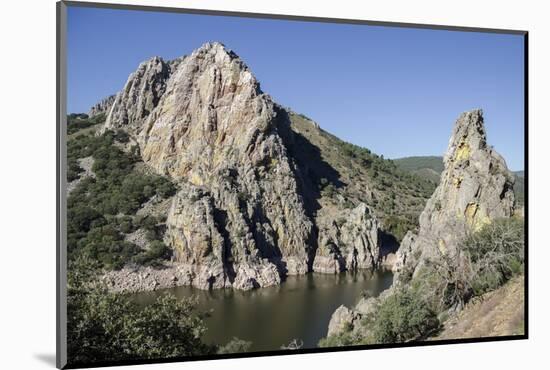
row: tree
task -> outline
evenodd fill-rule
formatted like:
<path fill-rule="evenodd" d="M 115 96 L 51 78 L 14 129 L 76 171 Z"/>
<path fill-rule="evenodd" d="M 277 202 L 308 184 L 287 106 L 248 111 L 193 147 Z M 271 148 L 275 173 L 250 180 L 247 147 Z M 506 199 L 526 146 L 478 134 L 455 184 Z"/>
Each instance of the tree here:
<path fill-rule="evenodd" d="M 217 351 L 218 354 L 243 353 L 247 352 L 249 351 L 252 344 L 252 342 L 243 340 L 236 337 L 232 337 L 234 338 L 225 345 L 219 347 Z"/>
<path fill-rule="evenodd" d="M 123 295 L 108 292 L 101 284 L 97 283 L 95 277 L 99 270 L 99 264 L 92 259 L 80 258 L 70 263 L 68 271 L 67 314 L 68 319 L 67 328 L 68 353 L 70 364 L 136 359 L 165 358 L 179 356 L 193 356 L 213 353 L 215 348 L 202 342 L 202 337 L 206 329 L 203 322 L 204 315 L 195 312 L 195 302 L 190 300 L 180 300 L 171 295 L 162 296 L 149 306 L 141 307 Z"/>
<path fill-rule="evenodd" d="M 432 332 L 440 326 L 439 321 L 435 312 L 429 307 L 428 303 L 409 289 L 401 289 L 384 300 L 378 308 L 372 320 L 371 341 L 378 343 L 390 343 L 403 342 L 420 339 Z"/>

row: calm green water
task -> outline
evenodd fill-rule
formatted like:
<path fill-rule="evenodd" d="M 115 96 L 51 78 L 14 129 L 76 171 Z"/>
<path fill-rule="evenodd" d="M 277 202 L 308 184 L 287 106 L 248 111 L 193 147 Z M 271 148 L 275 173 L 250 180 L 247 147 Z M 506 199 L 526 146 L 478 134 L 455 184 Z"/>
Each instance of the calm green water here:
<path fill-rule="evenodd" d="M 246 292 L 227 290 L 202 291 L 191 287 L 181 287 L 151 292 L 137 293 L 134 298 L 141 304 L 151 303 L 157 296 L 170 292 L 181 298 L 196 296 L 199 302 L 198 308 L 204 311 L 213 310 L 211 316 L 206 321 L 208 329 L 205 339 L 208 343 L 225 344 L 234 337 L 254 342 L 250 351 L 259 351 L 276 350 L 296 338 L 302 340 L 305 348 L 314 348 L 322 337 L 326 336 L 329 320 L 335 309 L 342 304 L 349 306 L 354 305 L 366 289 L 371 295 L 377 295 L 392 284 L 393 274 L 389 271 L 360 271 L 355 273 L 342 273 L 337 275 L 319 274 L 310 274 L 303 276 L 290 276 L 281 286 L 258 289 Z"/>

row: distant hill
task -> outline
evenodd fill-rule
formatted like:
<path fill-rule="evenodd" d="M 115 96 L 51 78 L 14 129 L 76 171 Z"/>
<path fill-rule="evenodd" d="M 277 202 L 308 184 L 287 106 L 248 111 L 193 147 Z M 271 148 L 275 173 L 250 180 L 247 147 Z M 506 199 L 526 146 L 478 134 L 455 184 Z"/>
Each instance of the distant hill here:
<path fill-rule="evenodd" d="M 437 183 L 439 182 L 440 175 L 444 168 L 443 162 L 443 158 L 439 156 L 413 156 L 411 157 L 407 157 L 395 159 L 393 161 L 397 166 L 406 171 L 417 175 L 432 182 Z"/>
<path fill-rule="evenodd" d="M 410 157 L 406 157 L 394 159 L 392 160 L 399 168 L 428 180 L 438 183 L 440 178 L 440 175 L 444 168 L 443 161 L 443 157 L 439 156 L 412 156 Z M 515 194 L 519 204 L 524 204 L 524 170 L 519 171 L 512 171 L 516 177 L 516 181 L 514 187 Z"/>
<path fill-rule="evenodd" d="M 393 160 L 397 165 L 403 169 L 408 171 L 412 171 L 427 168 L 434 170 L 438 173 L 442 172 L 444 168 L 443 161 L 443 157 L 439 156 L 412 156 L 410 157 L 399 158 Z"/>

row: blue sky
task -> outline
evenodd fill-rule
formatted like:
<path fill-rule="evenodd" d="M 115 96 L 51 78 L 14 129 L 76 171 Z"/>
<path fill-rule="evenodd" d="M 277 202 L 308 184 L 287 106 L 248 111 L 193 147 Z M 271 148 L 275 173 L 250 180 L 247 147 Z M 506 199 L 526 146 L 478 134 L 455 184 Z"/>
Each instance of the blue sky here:
<path fill-rule="evenodd" d="M 278 102 L 312 118 L 326 130 L 345 140 L 370 149 L 389 158 L 416 155 L 442 155 L 446 149 L 453 124 L 461 112 L 476 108 L 484 109 L 489 142 L 503 155 L 512 171 L 523 169 L 524 113 L 523 36 L 513 35 L 290 21 L 69 7 L 68 18 L 68 112 L 87 112 L 90 106 L 103 97 L 119 91 L 140 62 L 156 55 L 169 59 L 188 54 L 208 41 L 220 41 L 242 58 L 260 81 L 262 89 Z"/>

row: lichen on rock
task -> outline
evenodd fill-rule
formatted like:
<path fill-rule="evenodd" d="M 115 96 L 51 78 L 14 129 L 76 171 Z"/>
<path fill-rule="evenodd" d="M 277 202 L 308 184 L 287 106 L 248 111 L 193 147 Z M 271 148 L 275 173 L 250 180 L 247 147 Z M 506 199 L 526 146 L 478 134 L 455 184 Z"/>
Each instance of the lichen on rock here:
<path fill-rule="evenodd" d="M 507 168 L 505 161 L 487 142 L 482 111 L 474 110 L 460 115 L 455 124 L 444 159 L 445 168 L 441 175 L 440 183 L 420 216 L 418 235 L 409 234 L 405 237 L 400 247 L 394 269 L 399 272 L 407 263 L 414 271 L 416 263 L 422 265 L 422 261 L 439 253 L 452 253 L 456 250 L 459 240 L 470 230 L 478 230 L 494 219 L 513 216 L 514 210 L 514 194 L 513 189 L 514 177 Z"/>

